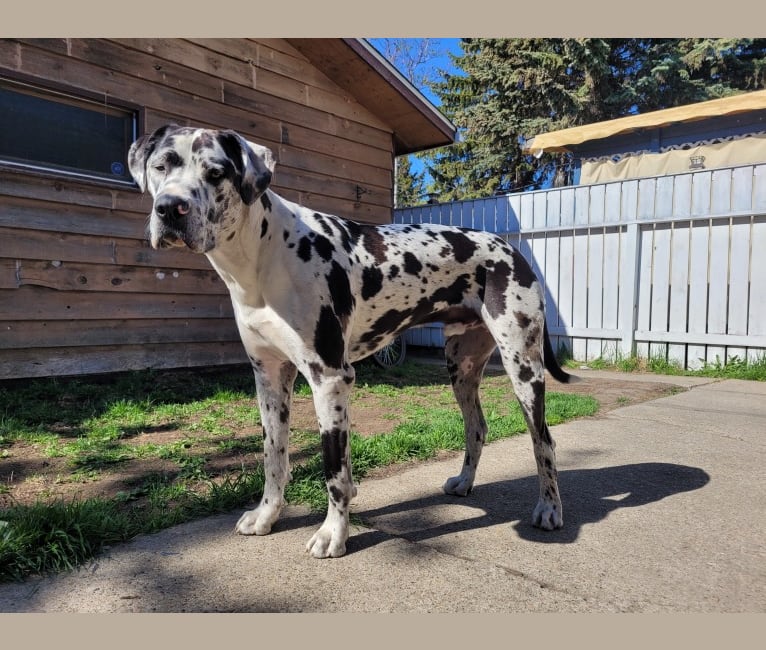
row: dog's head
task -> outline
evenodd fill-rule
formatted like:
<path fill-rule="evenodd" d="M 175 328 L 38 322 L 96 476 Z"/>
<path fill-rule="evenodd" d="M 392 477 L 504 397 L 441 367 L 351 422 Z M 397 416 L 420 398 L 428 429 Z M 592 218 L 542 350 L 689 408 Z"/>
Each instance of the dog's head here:
<path fill-rule="evenodd" d="M 232 229 L 248 208 L 268 188 L 274 168 L 274 159 L 269 149 L 249 142 L 232 130 L 219 131 L 167 125 L 137 139 L 130 148 L 128 162 L 131 174 L 142 191 L 149 191 L 154 200 L 148 230 L 151 245 L 155 248 L 186 244 L 194 252 L 206 253 L 214 248 L 222 232 Z"/>

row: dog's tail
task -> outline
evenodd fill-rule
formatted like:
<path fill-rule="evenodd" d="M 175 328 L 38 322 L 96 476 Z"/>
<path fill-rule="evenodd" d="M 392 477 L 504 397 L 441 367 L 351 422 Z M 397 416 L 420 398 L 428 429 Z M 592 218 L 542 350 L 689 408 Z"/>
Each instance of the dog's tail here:
<path fill-rule="evenodd" d="M 545 366 L 553 378 L 562 383 L 573 383 L 579 380 L 578 378 L 564 371 L 559 364 L 557 360 L 551 344 L 547 324 L 545 321 L 544 328 L 544 345 L 543 356 Z"/>

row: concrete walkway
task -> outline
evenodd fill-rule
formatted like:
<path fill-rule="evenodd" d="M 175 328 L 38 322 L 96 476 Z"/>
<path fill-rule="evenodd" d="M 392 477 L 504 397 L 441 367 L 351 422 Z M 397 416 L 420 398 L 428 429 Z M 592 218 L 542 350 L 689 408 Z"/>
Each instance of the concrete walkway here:
<path fill-rule="evenodd" d="M 415 464 L 385 478 L 362 481 L 353 510 L 369 527 L 354 527 L 345 558 L 317 561 L 305 554 L 304 545 L 322 519 L 298 507 L 288 508 L 270 537 L 241 537 L 232 532 L 240 511 L 187 524 L 113 548 L 91 565 L 73 573 L 0 586 L 0 612 L 171 612 L 194 611 L 255 612 L 766 612 L 766 483 L 763 479 L 766 447 L 766 382 L 690 380 L 681 377 L 671 381 L 690 389 L 679 394 L 554 427 L 566 526 L 557 532 L 541 532 L 528 524 L 538 489 L 529 435 L 496 442 L 486 447 L 473 494 L 463 499 L 444 496 L 439 486 L 458 470 L 463 455 Z"/>

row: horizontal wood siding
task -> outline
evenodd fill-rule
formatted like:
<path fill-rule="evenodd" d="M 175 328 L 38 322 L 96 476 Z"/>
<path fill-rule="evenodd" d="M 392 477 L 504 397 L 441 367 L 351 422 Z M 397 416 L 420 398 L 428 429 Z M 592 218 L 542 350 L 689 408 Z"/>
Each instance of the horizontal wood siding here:
<path fill-rule="evenodd" d="M 245 362 L 227 291 L 205 257 L 178 249 L 153 251 L 145 241 L 145 229 L 152 198 L 133 189 L 66 178 L 0 169 L 0 379 Z M 317 209 L 371 223 L 391 222 L 393 189 L 393 142 L 391 128 L 328 78 L 289 43 L 280 39 L 0 39 L 0 75 L 17 76 L 104 98 L 104 102 L 127 103 L 141 107 L 145 132 L 169 122 L 237 130 L 249 139 L 271 148 L 278 162 L 272 188 L 287 198 Z"/>

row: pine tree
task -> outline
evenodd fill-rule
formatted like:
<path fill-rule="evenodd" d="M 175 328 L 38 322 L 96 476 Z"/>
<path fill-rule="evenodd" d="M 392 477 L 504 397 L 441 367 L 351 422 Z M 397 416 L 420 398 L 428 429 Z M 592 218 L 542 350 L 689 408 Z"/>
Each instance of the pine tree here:
<path fill-rule="evenodd" d="M 425 189 L 424 182 L 425 172 L 416 172 L 412 170 L 411 159 L 407 156 L 399 156 L 396 160 L 396 184 L 395 207 L 399 208 L 418 205 L 424 202 Z"/>
<path fill-rule="evenodd" d="M 538 188 L 568 164 L 568 156 L 545 154 L 539 159 L 521 153 L 524 140 L 541 133 L 719 97 L 738 92 L 766 87 L 766 39 L 525 39 L 462 39 L 463 55 L 451 57 L 459 72 L 445 75 L 432 86 L 442 103 L 443 110 L 459 128 L 462 140 L 459 144 L 439 150 L 427 157 L 427 168 L 434 181 L 429 190 L 439 192 L 441 200 L 480 197 L 496 193 Z"/>

